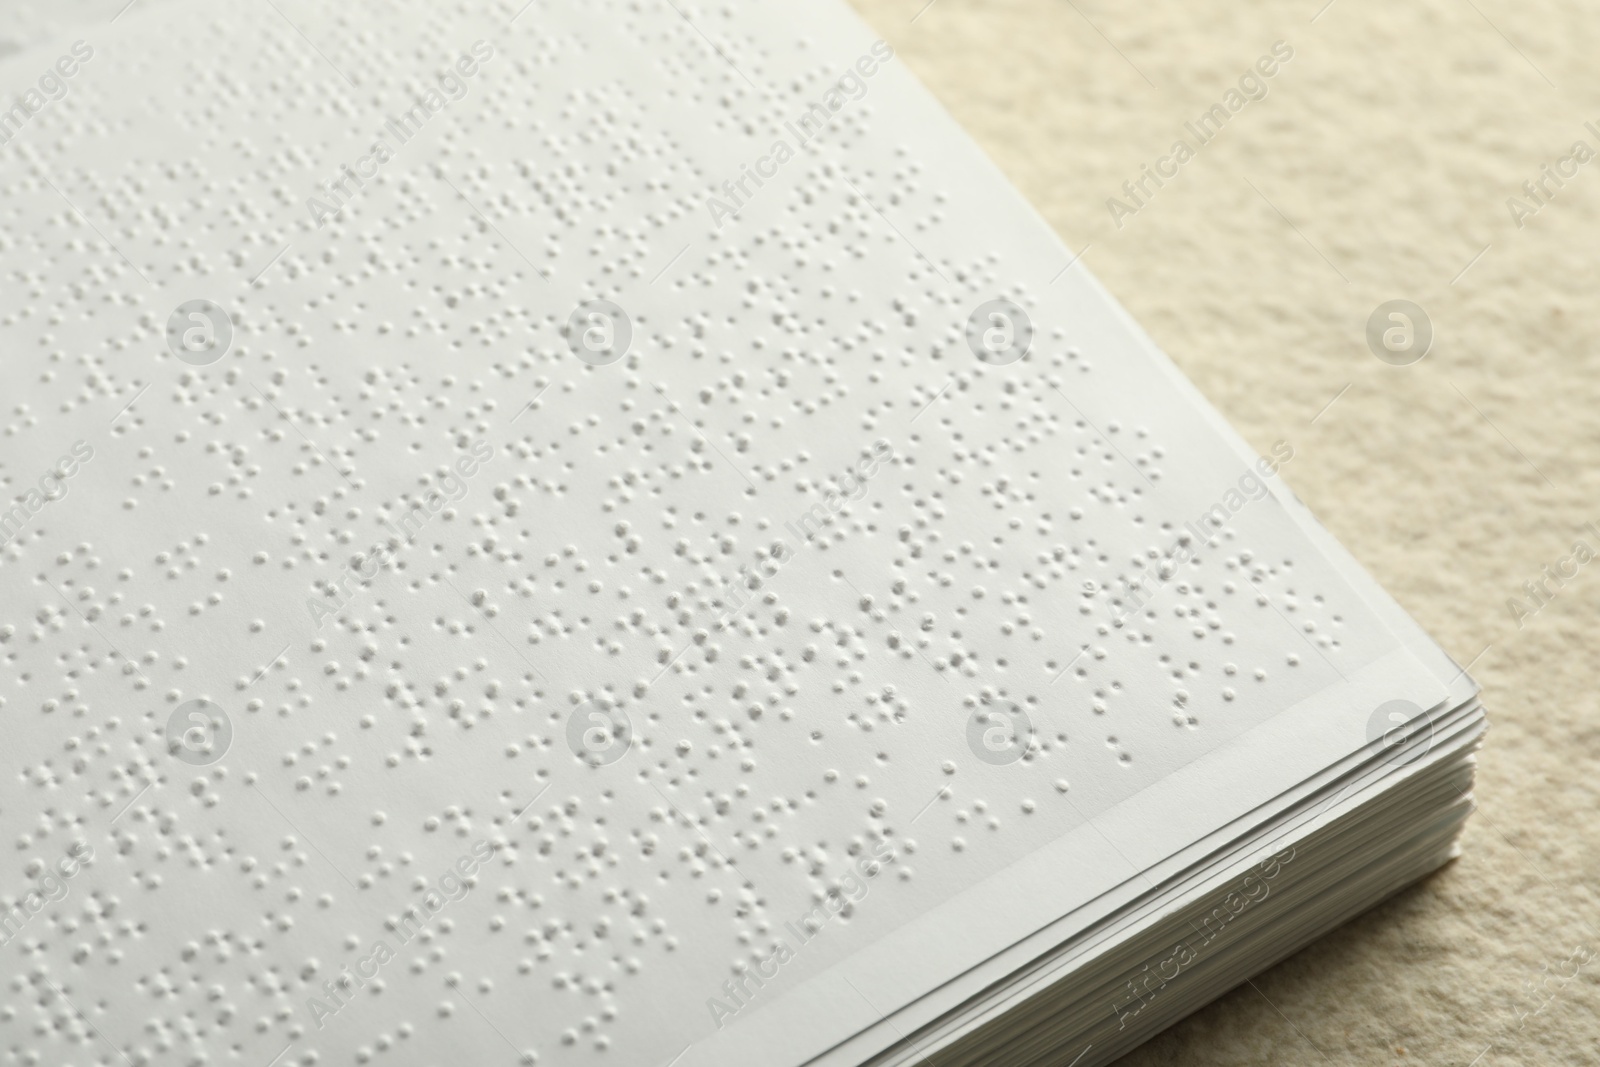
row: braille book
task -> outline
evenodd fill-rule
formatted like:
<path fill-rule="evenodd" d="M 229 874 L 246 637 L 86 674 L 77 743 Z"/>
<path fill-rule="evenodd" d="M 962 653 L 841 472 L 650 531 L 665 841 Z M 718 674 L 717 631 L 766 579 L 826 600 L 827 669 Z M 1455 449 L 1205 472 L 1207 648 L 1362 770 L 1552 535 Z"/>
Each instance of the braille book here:
<path fill-rule="evenodd" d="M 1476 686 L 1323 529 L 1290 492 L 1298 441 L 1246 445 L 862 22 L 840 1 L 227 4 L 151 0 L 0 59 L 1 293 L 0 711 L 5 713 L 0 1038 L 17 1062 L 732 1067 L 1100 1065 L 1448 860 L 1470 806 L 1473 753 L 1485 726 Z"/>

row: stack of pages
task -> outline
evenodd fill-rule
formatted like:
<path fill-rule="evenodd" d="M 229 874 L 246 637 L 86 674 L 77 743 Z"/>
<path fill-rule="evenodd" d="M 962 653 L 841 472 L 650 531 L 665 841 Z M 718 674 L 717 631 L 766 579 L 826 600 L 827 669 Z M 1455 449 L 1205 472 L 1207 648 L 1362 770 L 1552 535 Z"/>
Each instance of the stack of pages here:
<path fill-rule="evenodd" d="M 0 637 L 7 736 L 0 1037 L 16 1062 L 771 1067 L 1100 1065 L 1449 860 L 1470 803 L 1474 751 L 1486 726 L 1474 685 L 1287 490 L 1300 440 L 1248 448 L 841 0 L 311 4 L 147 0 L 107 24 L 36 42 L 2 61 L 1 396 Z"/>

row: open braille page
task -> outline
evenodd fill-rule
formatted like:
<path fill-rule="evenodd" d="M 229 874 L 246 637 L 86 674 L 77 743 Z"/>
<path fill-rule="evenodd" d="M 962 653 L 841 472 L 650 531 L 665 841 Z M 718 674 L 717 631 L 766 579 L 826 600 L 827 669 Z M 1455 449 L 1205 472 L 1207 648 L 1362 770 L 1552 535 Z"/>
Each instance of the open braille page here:
<path fill-rule="evenodd" d="M 1289 800 L 1373 741 L 1374 710 L 1458 708 L 1476 689 L 1286 490 L 1295 442 L 1248 449 L 843 2 L 152 3 L 4 60 L 0 122 L 0 485 L 0 709 L 9 725 L 0 811 L 4 1047 L 35 1063 L 792 1065 L 875 1054 L 903 1036 L 883 1020 L 984 982 L 1007 950 L 1048 929 L 1053 944 L 1126 906 L 1210 834 Z"/>

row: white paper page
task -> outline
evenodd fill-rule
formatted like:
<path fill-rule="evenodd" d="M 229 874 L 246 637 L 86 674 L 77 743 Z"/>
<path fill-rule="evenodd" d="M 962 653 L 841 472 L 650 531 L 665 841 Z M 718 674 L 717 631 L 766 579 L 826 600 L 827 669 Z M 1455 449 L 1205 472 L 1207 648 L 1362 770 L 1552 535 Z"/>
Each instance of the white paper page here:
<path fill-rule="evenodd" d="M 46 87 L 74 41 L 11 58 L 9 92 L 42 92 L 7 146 L 3 394 L 11 399 L 3 469 L 22 509 L 0 564 L 16 779 L 28 783 L 0 814 L 23 853 L 0 892 L 18 898 L 77 841 L 95 853 L 12 943 L 11 1038 L 54 1062 L 92 1046 L 310 1062 L 404 1047 L 408 1063 L 537 1055 L 537 1062 L 728 1062 L 757 1048 L 774 1064 L 814 1055 L 1180 847 L 1361 744 L 1326 718 L 1307 724 L 1323 746 L 1219 788 L 1183 822 L 1141 797 L 1204 759 L 1257 763 L 1244 738 L 1294 707 L 1352 708 L 1382 692 L 1430 694 L 1437 685 L 1341 561 L 1331 561 L 1150 345 L 919 90 L 845 10 L 541 4 L 448 14 L 417 3 L 340 9 L 169 4 L 131 12 Z M 1174 549 L 1186 524 L 1222 508 L 1218 548 L 1150 591 L 1149 611 L 1118 627 L 1107 590 Z M 1064 852 L 1077 880 L 990 925 L 981 887 L 999 871 Z M 723 987 L 840 888 L 859 898 L 743 999 Z M 1025 761 L 971 743 L 1014 706 L 1027 712 L 1034 742 Z M 1007 340 L 979 310 L 1003 297 L 1022 309 Z M 795 134 L 820 101 L 829 124 L 801 147 Z M 890 974 L 871 961 L 896 938 L 912 942 Z M 874 850 L 895 860 L 869 880 L 856 863 Z M 856 967 L 875 990 L 838 985 Z"/>

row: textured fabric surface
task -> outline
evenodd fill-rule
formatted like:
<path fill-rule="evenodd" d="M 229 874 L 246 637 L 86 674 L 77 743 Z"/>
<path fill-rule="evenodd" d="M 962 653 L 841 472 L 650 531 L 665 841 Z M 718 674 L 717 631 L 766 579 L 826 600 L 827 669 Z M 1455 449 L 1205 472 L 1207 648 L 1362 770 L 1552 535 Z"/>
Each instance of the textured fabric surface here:
<path fill-rule="evenodd" d="M 1574 141 L 1600 152 L 1600 92 L 1594 75 L 1600 25 L 1592 7 L 1560 0 L 1451 0 L 1295 2 L 1115 4 L 1083 0 L 865 0 L 857 8 L 1075 250 L 1089 246 L 1083 261 L 1258 450 L 1285 438 L 1298 450 L 1283 475 L 1301 498 L 1394 596 L 1481 682 L 1493 729 L 1480 758 L 1477 801 L 1458 861 L 1163 1033 L 1121 1062 L 1142 1065 L 1415 1064 L 1594 1064 L 1600 1061 L 1600 874 L 1594 626 L 1600 601 L 1600 562 L 1532 598 L 1523 586 L 1557 565 L 1600 514 L 1594 465 L 1600 436 L 1595 240 L 1600 231 L 1600 161 L 1578 162 Z M 1294 53 L 1242 108 L 1139 207 L 1123 190 L 1188 132 L 1280 40 Z M 1390 366 L 1369 352 L 1365 324 L 1376 307 L 1397 298 L 1422 306 L 1436 335 L 1428 356 L 1411 366 Z M 1110 196 L 1135 209 L 1113 219 Z"/>

